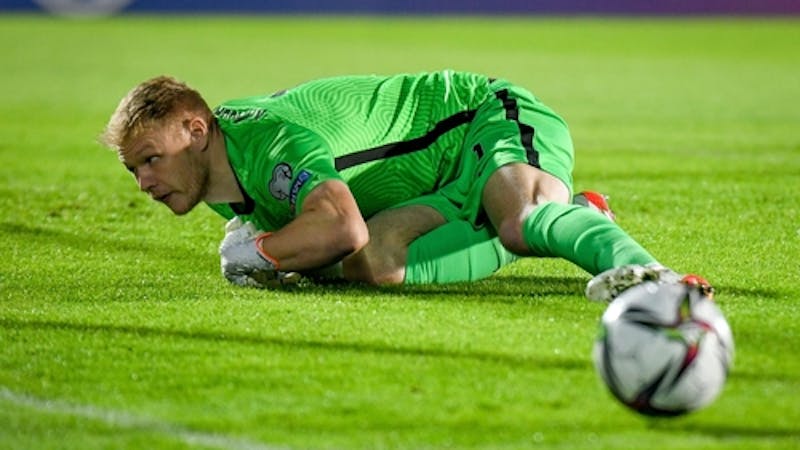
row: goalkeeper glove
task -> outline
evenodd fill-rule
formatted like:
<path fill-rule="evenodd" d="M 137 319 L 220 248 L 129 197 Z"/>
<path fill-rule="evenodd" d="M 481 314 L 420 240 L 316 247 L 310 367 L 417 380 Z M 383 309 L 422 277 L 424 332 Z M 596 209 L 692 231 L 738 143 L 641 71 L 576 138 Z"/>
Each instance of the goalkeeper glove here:
<path fill-rule="evenodd" d="M 278 270 L 278 262 L 261 249 L 261 241 L 269 237 L 270 233 L 261 232 L 250 222 L 245 223 L 237 216 L 226 224 L 226 234 L 220 245 L 221 270 L 226 279 L 235 285 L 262 288 L 281 286 L 287 284 L 293 284 L 299 281 L 300 275 L 294 272 L 284 272 Z"/>

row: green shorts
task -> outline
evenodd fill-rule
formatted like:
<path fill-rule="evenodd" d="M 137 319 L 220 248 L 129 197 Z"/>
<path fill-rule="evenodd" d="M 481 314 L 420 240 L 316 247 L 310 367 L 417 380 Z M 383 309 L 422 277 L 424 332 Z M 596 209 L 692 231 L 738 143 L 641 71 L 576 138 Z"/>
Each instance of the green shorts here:
<path fill-rule="evenodd" d="M 439 211 L 448 221 L 465 220 L 477 228 L 484 224 L 485 216 L 481 202 L 483 190 L 489 178 L 498 168 L 511 163 L 525 163 L 542 170 L 561 180 L 572 194 L 572 173 L 574 165 L 574 153 L 572 141 L 565 121 L 528 91 L 503 80 L 495 80 L 491 85 L 493 95 L 480 105 L 467 131 L 463 144 L 459 163 L 458 176 L 435 192 L 403 203 L 395 207 L 410 205 L 427 205 Z"/>

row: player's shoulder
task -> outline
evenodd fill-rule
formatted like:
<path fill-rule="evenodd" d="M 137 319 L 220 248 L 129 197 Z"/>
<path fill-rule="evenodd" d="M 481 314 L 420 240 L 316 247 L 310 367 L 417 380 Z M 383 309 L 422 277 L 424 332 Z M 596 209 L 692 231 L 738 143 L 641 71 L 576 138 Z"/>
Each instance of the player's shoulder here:
<path fill-rule="evenodd" d="M 235 125 L 250 122 L 256 122 L 261 120 L 267 116 L 267 96 L 254 96 L 229 100 L 222 103 L 215 107 L 212 111 L 215 118 L 222 124 L 231 124 Z"/>

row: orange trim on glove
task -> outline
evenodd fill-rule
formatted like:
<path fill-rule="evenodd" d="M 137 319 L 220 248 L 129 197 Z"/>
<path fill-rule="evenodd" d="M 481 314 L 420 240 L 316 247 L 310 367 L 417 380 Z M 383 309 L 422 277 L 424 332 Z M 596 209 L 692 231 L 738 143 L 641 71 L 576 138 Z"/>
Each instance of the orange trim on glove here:
<path fill-rule="evenodd" d="M 255 242 L 256 249 L 261 256 L 267 261 L 272 264 L 275 270 L 279 270 L 279 261 L 273 256 L 263 249 L 262 242 L 273 234 L 270 232 L 265 232 L 256 237 Z"/>

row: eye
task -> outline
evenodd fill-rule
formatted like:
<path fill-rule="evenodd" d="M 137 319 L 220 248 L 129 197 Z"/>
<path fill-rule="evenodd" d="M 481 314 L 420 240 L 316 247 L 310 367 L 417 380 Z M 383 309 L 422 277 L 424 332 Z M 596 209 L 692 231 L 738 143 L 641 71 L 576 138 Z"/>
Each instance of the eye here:
<path fill-rule="evenodd" d="M 161 159 L 160 156 L 156 155 L 152 155 L 154 156 L 149 156 L 145 161 L 148 165 L 152 165 L 157 162 Z"/>

